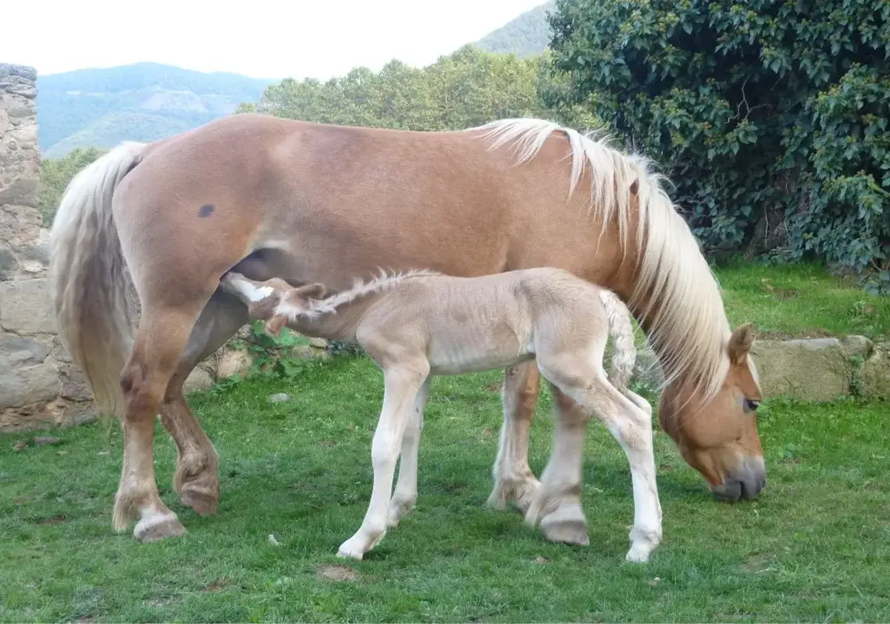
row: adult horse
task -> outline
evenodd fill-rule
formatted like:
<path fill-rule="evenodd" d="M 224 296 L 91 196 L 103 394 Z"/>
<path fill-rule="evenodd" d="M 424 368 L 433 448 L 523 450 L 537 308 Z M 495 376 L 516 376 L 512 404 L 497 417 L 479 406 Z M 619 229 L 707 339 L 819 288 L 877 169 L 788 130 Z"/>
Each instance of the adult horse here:
<path fill-rule="evenodd" d="M 458 132 L 412 132 L 315 124 L 258 115 L 235 115 L 151 144 L 124 143 L 78 173 L 64 194 L 51 233 L 51 276 L 58 329 L 71 358 L 85 371 L 99 410 L 122 416 L 124 442 L 122 476 L 115 499 L 113 527 L 120 531 L 136 518 L 135 537 L 145 541 L 183 533 L 181 522 L 159 497 L 153 467 L 153 420 L 157 413 L 179 449 L 174 486 L 184 503 L 200 513 L 214 513 L 219 496 L 218 455 L 183 398 L 182 384 L 196 364 L 223 344 L 248 319 L 244 304 L 219 289 L 219 278 L 231 269 L 258 281 L 280 276 L 295 285 L 313 281 L 341 290 L 383 268 L 396 271 L 425 268 L 449 274 L 471 276 L 537 266 L 559 267 L 614 291 L 626 302 L 646 332 L 666 374 L 658 418 L 686 461 L 703 475 L 718 499 L 754 498 L 765 484 L 765 469 L 754 413 L 761 394 L 743 330 L 730 331 L 717 283 L 692 234 L 643 158 L 624 154 L 569 129 L 537 119 L 504 120 Z M 527 463 L 529 429 L 539 389 L 539 376 L 533 363 L 508 369 L 504 383 L 504 420 L 489 503 L 499 507 L 510 499 L 525 511 L 538 484 Z M 580 408 L 559 392 L 554 399 L 560 411 Z M 134 290 L 142 309 L 137 332 L 132 329 Z"/>

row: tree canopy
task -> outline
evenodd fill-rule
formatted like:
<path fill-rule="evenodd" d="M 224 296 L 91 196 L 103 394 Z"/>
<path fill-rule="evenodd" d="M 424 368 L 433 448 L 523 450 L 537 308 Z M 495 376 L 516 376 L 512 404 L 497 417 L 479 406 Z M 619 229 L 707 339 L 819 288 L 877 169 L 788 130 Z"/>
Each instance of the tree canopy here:
<path fill-rule="evenodd" d="M 488 53 L 470 46 L 466 46 L 423 69 L 413 68 L 397 60 L 391 61 L 377 73 L 363 67 L 353 69 L 347 75 L 323 82 L 312 79 L 300 81 L 288 79 L 267 88 L 258 104 L 241 105 L 240 112 L 256 111 L 281 117 L 326 123 L 380 127 L 408 130 L 439 130 L 462 129 L 504 117 L 534 116 L 546 114 L 538 96 L 538 84 L 544 65 L 543 57 L 520 59 L 515 56 Z"/>

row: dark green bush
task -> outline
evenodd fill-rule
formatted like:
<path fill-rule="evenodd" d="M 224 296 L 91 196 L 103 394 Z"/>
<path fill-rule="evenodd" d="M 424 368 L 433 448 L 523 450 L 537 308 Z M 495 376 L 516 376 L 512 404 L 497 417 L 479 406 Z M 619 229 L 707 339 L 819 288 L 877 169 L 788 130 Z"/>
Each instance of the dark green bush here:
<path fill-rule="evenodd" d="M 623 142 L 657 160 L 676 186 L 673 195 L 708 251 L 775 252 L 793 258 L 818 258 L 862 272 L 870 268 L 887 273 L 890 248 L 890 135 L 886 132 L 890 105 L 890 3 L 880 0 L 750 0 L 746 2 L 682 0 L 559 0 L 551 19 L 554 66 L 571 76 L 571 87 L 543 94 L 549 106 L 583 104 L 613 127 Z"/>

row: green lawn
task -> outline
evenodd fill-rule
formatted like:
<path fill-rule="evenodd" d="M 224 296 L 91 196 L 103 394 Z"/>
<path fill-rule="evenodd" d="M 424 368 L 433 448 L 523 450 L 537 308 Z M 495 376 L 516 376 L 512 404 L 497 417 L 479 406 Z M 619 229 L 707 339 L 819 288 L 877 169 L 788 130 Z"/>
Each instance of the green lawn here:
<path fill-rule="evenodd" d="M 847 334 L 858 334 L 873 338 L 890 336 L 890 297 L 869 295 L 852 279 L 833 276 L 826 269 L 814 265 L 798 264 L 771 266 L 734 263 L 715 270 L 722 288 L 728 315 L 733 326 L 748 322 L 755 323 L 759 337 L 816 337 Z"/>
<path fill-rule="evenodd" d="M 98 424 L 56 433 L 65 443 L 12 450 L 30 435 L 0 436 L 0 619 L 6 621 L 347 621 L 887 621 L 890 617 L 890 437 L 886 405 L 845 402 L 819 406 L 770 401 L 762 408 L 761 429 L 770 481 L 759 501 L 734 505 L 713 503 L 700 476 L 685 465 L 660 429 L 655 438 L 666 539 L 647 566 L 624 563 L 632 506 L 629 471 L 622 452 L 601 425 L 591 426 L 586 454 L 584 502 L 590 523 L 591 547 L 580 548 L 549 544 L 516 513 L 485 509 L 500 422 L 499 372 L 434 380 L 421 449 L 419 506 L 364 561 L 346 563 L 348 580 L 327 579 L 338 545 L 359 527 L 371 491 L 370 442 L 383 392 L 380 372 L 365 358 L 342 357 L 327 363 L 313 363 L 291 380 L 269 376 L 192 395 L 191 402 L 221 455 L 222 497 L 218 516 L 203 519 L 181 506 L 169 489 L 176 451 L 158 425 L 157 470 L 163 496 L 190 530 L 182 539 L 143 545 L 110 531 L 110 515 L 121 460 L 119 431 L 106 440 Z M 543 395 L 533 432 L 532 467 L 539 473 L 546 459 L 551 435 L 549 395 Z M 288 403 L 270 403 L 267 397 L 281 391 L 293 395 Z"/>

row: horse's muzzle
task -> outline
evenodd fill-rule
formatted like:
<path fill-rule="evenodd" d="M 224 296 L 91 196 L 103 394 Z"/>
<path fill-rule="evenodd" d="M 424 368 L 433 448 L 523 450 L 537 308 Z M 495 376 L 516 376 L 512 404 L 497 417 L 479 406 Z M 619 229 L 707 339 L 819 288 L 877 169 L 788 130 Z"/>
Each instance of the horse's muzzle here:
<path fill-rule="evenodd" d="M 736 471 L 728 476 L 721 485 L 710 488 L 715 499 L 722 502 L 736 502 L 742 499 L 749 500 L 756 498 L 766 485 L 766 473 L 764 461 L 761 457 L 750 457 L 745 459 Z"/>

